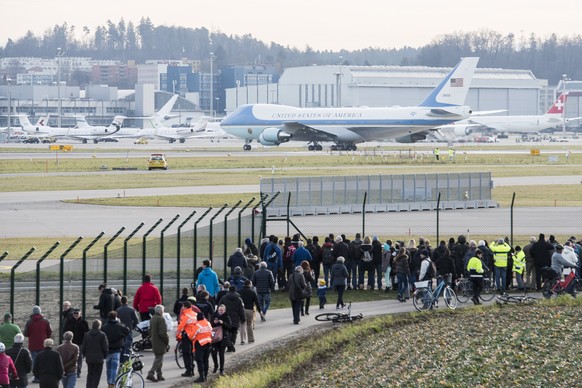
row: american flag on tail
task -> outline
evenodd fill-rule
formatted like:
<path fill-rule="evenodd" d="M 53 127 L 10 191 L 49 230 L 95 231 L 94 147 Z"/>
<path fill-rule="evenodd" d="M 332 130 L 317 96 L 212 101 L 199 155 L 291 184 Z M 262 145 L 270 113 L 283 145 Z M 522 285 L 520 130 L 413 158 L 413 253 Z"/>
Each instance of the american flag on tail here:
<path fill-rule="evenodd" d="M 453 87 L 463 87 L 463 78 L 451 78 L 450 81 L 450 86 Z"/>

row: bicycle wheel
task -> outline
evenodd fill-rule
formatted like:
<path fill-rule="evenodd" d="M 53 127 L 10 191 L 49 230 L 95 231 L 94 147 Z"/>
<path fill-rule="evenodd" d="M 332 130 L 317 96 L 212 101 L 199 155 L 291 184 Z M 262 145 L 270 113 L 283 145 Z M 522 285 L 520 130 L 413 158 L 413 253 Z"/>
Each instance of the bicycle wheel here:
<path fill-rule="evenodd" d="M 181 349 L 181 341 L 179 341 L 176 345 L 174 349 L 175 360 L 177 365 L 180 369 L 183 369 L 185 365 L 184 366 L 184 362 Z"/>
<path fill-rule="evenodd" d="M 141 374 L 134 371 L 130 371 L 125 373 L 118 377 L 115 384 L 115 388 L 144 388 L 145 384 L 144 380 Z"/>
<path fill-rule="evenodd" d="M 542 294 L 544 298 L 549 299 L 554 294 L 553 289 L 556 284 L 556 280 L 550 279 L 544 283 L 544 284 L 542 288 Z"/>
<path fill-rule="evenodd" d="M 454 309 L 457 307 L 458 297 L 455 293 L 451 287 L 447 286 L 444 290 L 443 295 L 446 306 L 450 308 L 450 309 Z"/>
<path fill-rule="evenodd" d="M 426 289 L 417 289 L 413 295 L 413 306 L 419 311 L 429 310 L 432 306 L 432 294 Z"/>
<path fill-rule="evenodd" d="M 320 321 L 331 321 L 338 320 L 340 316 L 340 314 L 336 313 L 324 313 L 315 316 L 315 320 Z"/>
<path fill-rule="evenodd" d="M 494 284 L 490 278 L 484 278 L 483 287 L 483 289 L 480 296 L 480 299 L 487 302 L 487 301 L 491 301 L 496 295 Z"/>
<path fill-rule="evenodd" d="M 456 296 L 457 300 L 461 303 L 465 303 L 469 300 L 472 295 L 472 284 L 468 279 L 464 279 L 457 284 L 457 291 Z"/>

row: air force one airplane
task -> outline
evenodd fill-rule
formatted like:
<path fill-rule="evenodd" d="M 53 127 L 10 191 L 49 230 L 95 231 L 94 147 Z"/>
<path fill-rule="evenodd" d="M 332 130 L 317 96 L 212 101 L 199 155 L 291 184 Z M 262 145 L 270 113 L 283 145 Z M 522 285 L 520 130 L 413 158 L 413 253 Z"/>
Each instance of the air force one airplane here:
<path fill-rule="evenodd" d="M 464 119 L 469 118 L 470 108 L 463 105 L 478 61 L 478 57 L 468 57 L 461 60 L 456 66 L 424 100 L 417 107 L 376 107 L 324 108 L 300 108 L 282 105 L 264 104 L 242 105 L 222 120 L 221 127 L 228 133 L 245 140 L 244 150 L 251 150 L 251 141 L 256 140 L 262 145 L 273 146 L 292 140 L 312 142 L 308 150 L 322 150 L 320 142 L 331 141 L 336 144 L 331 149 L 355 150 L 357 143 L 368 141 L 382 141 L 407 136 L 412 136 L 416 133 Z"/>
<path fill-rule="evenodd" d="M 437 138 L 442 137 L 446 140 L 452 140 L 469 135 L 474 132 L 501 133 L 536 133 L 562 124 L 564 120 L 563 118 L 564 108 L 568 94 L 561 94 L 558 98 L 546 113 L 542 115 L 484 116 L 474 117 L 451 124 L 440 127 L 437 132 L 440 136 L 436 136 Z M 582 119 L 582 117 L 565 118 L 566 122 Z"/>

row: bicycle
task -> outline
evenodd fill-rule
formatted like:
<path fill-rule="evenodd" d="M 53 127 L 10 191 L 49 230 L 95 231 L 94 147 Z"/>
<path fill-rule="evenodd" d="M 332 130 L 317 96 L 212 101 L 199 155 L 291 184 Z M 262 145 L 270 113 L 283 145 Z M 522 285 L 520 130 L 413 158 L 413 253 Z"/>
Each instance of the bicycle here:
<path fill-rule="evenodd" d="M 566 292 L 570 293 L 575 299 L 576 295 L 576 291 L 580 286 L 580 281 L 576 278 L 576 274 L 573 268 L 563 281 L 560 279 L 562 274 L 558 274 L 550 267 L 543 267 L 542 272 L 544 279 L 546 279 L 542 287 L 542 295 L 547 299 L 551 298 L 552 295 L 560 295 Z"/>
<path fill-rule="evenodd" d="M 353 323 L 354 321 L 363 319 L 363 314 L 361 313 L 357 315 L 351 316 L 351 303 L 348 303 L 348 313 L 341 312 L 331 313 L 323 313 L 315 316 L 315 320 L 324 322 L 327 321 L 331 321 L 334 323 L 347 323 L 345 322 Z"/>
<path fill-rule="evenodd" d="M 143 364 L 140 358 L 143 355 L 137 354 L 132 351 L 129 355 L 129 359 L 122 364 L 119 369 L 118 375 L 115 382 L 115 388 L 143 388 L 145 385 L 144 379 L 141 374 L 141 370 L 143 369 Z"/>
<path fill-rule="evenodd" d="M 457 300 L 461 303 L 466 303 L 472 298 L 473 294 L 473 285 L 469 278 L 465 277 L 460 277 L 456 282 L 456 288 L 455 286 Z M 480 299 L 486 302 L 490 301 L 496 296 L 495 290 L 495 286 L 492 279 L 488 275 L 487 277 L 483 276 L 483 289 L 480 296 Z"/>
<path fill-rule="evenodd" d="M 175 360 L 177 365 L 180 369 L 184 369 L 185 365 L 182 354 L 181 347 L 181 340 L 178 340 L 176 344 L 174 351 Z"/>
<path fill-rule="evenodd" d="M 429 281 L 414 282 L 416 289 L 413 295 L 413 305 L 418 311 L 422 311 L 432 309 L 436 306 L 438 308 L 438 301 L 442 292 L 446 306 L 451 309 L 456 309 L 458 300 L 455 293 L 451 287 L 443 280 L 437 286 L 433 292 L 429 288 Z M 443 279 L 439 275 L 438 279 Z"/>
<path fill-rule="evenodd" d="M 527 295 L 528 294 L 522 295 L 513 295 L 503 294 L 497 296 L 496 303 L 499 304 L 506 304 L 510 303 L 517 304 L 527 304 L 527 305 L 535 303 L 538 301 L 538 298 Z"/>

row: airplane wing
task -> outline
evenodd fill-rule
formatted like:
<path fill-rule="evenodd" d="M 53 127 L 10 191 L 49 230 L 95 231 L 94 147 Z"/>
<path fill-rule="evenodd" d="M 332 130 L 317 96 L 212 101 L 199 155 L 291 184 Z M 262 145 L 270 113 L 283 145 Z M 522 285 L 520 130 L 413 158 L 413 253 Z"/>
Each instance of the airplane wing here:
<path fill-rule="evenodd" d="M 582 117 L 576 117 L 572 118 L 566 118 L 565 122 L 566 121 L 567 122 L 579 120 L 582 120 Z"/>
<path fill-rule="evenodd" d="M 479 116 L 490 115 L 500 113 L 507 112 L 507 110 L 492 110 L 488 111 L 475 111 L 471 112 L 471 117 L 475 116 Z"/>

